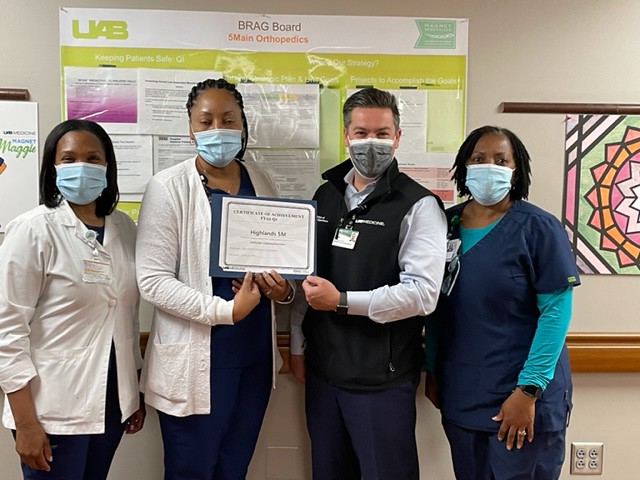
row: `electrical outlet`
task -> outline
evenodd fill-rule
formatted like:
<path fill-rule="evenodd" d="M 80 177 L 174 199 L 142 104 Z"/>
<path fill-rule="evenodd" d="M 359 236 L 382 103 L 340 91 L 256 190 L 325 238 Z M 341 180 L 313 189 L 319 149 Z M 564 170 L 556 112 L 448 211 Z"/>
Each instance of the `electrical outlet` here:
<path fill-rule="evenodd" d="M 603 457 L 604 443 L 600 442 L 572 442 L 571 447 L 571 456 L 570 475 L 601 475 L 603 471 Z"/>

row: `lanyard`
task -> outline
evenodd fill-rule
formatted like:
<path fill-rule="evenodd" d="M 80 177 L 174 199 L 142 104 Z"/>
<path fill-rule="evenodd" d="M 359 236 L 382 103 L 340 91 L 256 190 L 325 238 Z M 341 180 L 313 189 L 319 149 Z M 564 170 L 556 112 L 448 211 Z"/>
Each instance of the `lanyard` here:
<path fill-rule="evenodd" d="M 362 215 L 368 209 L 368 205 L 365 203 L 361 203 L 353 209 L 345 214 L 341 219 L 335 234 L 335 238 L 338 238 L 338 234 L 341 229 L 348 230 L 353 230 L 358 215 Z"/>

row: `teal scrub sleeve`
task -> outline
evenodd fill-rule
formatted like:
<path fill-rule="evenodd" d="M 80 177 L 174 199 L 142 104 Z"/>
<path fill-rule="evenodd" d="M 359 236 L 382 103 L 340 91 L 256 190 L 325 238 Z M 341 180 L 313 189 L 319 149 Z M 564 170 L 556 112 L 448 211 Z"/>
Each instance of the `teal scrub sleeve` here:
<path fill-rule="evenodd" d="M 569 286 L 549 293 L 537 293 L 537 304 L 541 313 L 538 321 L 538 325 L 530 348 L 528 357 L 518 378 L 518 385 L 536 385 L 545 389 L 553 377 L 557 361 L 564 345 L 570 321 L 572 309 L 572 299 L 573 287 Z"/>

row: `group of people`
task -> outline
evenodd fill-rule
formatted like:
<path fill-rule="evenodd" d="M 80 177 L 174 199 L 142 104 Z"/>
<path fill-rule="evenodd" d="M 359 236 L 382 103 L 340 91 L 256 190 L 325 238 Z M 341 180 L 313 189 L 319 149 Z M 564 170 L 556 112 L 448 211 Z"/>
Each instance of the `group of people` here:
<path fill-rule="evenodd" d="M 553 216 L 526 202 L 531 176 L 529 153 L 510 130 L 488 126 L 474 130 L 462 144 L 452 169 L 459 195 L 467 200 L 445 211 L 439 198 L 400 171 L 394 155 L 402 135 L 397 101 L 391 93 L 373 88 L 358 90 L 343 105 L 344 139 L 350 158 L 323 174 L 324 183 L 313 196 L 317 206 L 317 273 L 295 284 L 274 270 L 249 273 L 238 279 L 210 276 L 210 239 L 216 236 L 215 198 L 231 195 L 277 197 L 274 180 L 253 162 L 243 160 L 249 134 L 241 93 L 223 78 L 195 84 L 187 100 L 188 130 L 197 155 L 155 175 L 146 188 L 137 225 L 115 208 L 118 198 L 116 159 L 110 138 L 100 126 L 87 120 L 67 120 L 54 128 L 45 142 L 40 177 L 41 205 L 10 222 L 0 249 L 0 387 L 6 395 L 2 422 L 13 432 L 25 479 L 105 479 L 121 437 L 142 429 L 146 404 L 157 410 L 164 447 L 165 479 L 233 480 L 245 477 L 281 361 L 275 340 L 275 317 L 280 306 L 292 303 L 290 365 L 294 377 L 305 385 L 306 422 L 311 442 L 314 480 L 420 479 L 415 431 L 417 387 L 426 368 L 425 394 L 440 411 L 458 480 L 558 479 L 564 458 L 565 433 L 571 404 L 571 379 L 564 341 L 571 315 L 572 287 L 580 284 L 573 256 L 561 225 Z M 138 306 L 140 296 L 155 308 L 144 363 L 139 350 Z"/>

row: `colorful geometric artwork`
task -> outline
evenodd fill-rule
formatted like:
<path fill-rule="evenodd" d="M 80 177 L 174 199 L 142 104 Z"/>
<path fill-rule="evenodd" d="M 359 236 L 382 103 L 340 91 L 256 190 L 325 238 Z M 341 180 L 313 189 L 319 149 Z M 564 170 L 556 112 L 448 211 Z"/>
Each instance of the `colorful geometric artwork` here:
<path fill-rule="evenodd" d="M 581 115 L 567 118 L 565 149 L 565 191 L 563 209 L 563 221 L 575 253 L 579 270 L 588 274 L 640 274 L 640 117 L 615 115 Z"/>

